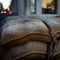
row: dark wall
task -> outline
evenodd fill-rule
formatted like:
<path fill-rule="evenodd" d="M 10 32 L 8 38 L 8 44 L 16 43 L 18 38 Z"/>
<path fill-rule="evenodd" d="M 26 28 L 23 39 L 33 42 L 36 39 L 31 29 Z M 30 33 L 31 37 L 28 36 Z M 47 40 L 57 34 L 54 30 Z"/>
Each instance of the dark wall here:
<path fill-rule="evenodd" d="M 11 9 L 12 12 L 17 14 L 18 12 L 18 0 L 12 0 L 10 9 Z"/>

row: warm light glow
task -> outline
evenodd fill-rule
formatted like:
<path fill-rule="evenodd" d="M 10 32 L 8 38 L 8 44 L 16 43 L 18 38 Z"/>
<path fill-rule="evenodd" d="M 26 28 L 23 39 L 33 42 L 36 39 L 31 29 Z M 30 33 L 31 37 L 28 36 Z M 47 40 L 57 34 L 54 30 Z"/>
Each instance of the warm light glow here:
<path fill-rule="evenodd" d="M 6 9 L 9 7 L 11 0 L 0 0 L 0 1 L 3 5 L 3 8 Z"/>
<path fill-rule="evenodd" d="M 50 3 L 54 0 L 42 0 L 42 7 L 45 8 L 47 7 L 47 3 Z"/>

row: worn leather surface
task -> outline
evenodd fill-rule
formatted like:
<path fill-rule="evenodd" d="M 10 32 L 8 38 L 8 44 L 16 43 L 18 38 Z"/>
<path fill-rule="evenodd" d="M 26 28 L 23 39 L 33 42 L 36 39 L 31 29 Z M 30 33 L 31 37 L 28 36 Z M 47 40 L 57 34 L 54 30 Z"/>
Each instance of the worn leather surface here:
<path fill-rule="evenodd" d="M 58 60 L 59 59 L 60 60 L 60 39 L 59 39 L 55 47 L 54 56 L 55 59 Z"/>
<path fill-rule="evenodd" d="M 44 59 L 47 55 L 46 56 L 47 52 L 47 45 L 45 43 L 39 42 L 29 41 L 31 42 L 26 43 L 22 45 L 16 46 L 9 49 L 7 49 L 5 48 L 2 60 L 15 60 L 21 58 L 25 56 L 27 57 L 28 54 L 30 58 L 34 58 L 33 57 L 32 55 L 38 54 L 37 55 L 39 56 L 33 56 L 36 57 L 40 56 L 38 57 L 43 58 L 44 56 Z M 30 57 L 30 56 L 31 56 L 31 57 Z"/>
<path fill-rule="evenodd" d="M 50 31 L 51 35 L 53 39 L 52 39 L 54 43 L 54 48 L 52 45 L 52 47 L 54 51 L 53 52 L 54 54 L 53 55 L 55 60 L 60 60 L 60 17 L 44 17 L 42 20 L 46 23 Z"/>
<path fill-rule="evenodd" d="M 60 36 L 60 17 L 43 17 L 43 19 L 48 26 L 51 31 L 51 34 L 53 38 L 59 38 Z"/>
<path fill-rule="evenodd" d="M 46 26 L 40 19 L 33 19 L 27 18 L 23 19 L 18 17 L 11 17 L 13 18 L 9 17 L 5 19 L 6 21 L 2 28 L 3 29 L 2 32 L 1 40 L 0 41 L 1 45 L 3 45 L 10 42 L 10 43 L 15 41 L 17 43 L 13 43 L 15 44 L 20 42 L 21 43 L 25 42 L 26 41 L 32 41 L 30 40 L 36 41 L 49 42 L 51 41 L 48 28 Z"/>
<path fill-rule="evenodd" d="M 60 38 L 59 41 L 58 41 L 56 46 L 55 53 L 54 55 L 59 54 L 60 54 Z"/>
<path fill-rule="evenodd" d="M 54 54 L 53 55 L 56 60 L 58 60 L 58 59 L 60 60 L 60 58 L 59 58 L 60 56 L 60 17 L 40 17 L 40 20 L 41 18 L 44 23 L 45 23 L 49 30 L 51 34 L 52 39 L 55 44 L 53 48 L 53 45 L 52 48 L 54 51 L 53 52 Z M 36 18 L 35 16 L 34 18 Z M 39 18 L 39 17 L 38 16 L 38 18 Z M 52 44 L 52 43 L 51 42 L 51 44 Z"/>
<path fill-rule="evenodd" d="M 3 60 L 6 59 L 6 60 L 9 59 L 12 60 L 10 59 L 15 59 L 13 60 L 18 59 L 21 57 L 23 57 L 29 55 L 29 56 L 33 54 L 34 56 L 34 53 L 38 54 L 38 52 L 41 56 L 43 53 L 43 56 L 46 56 L 47 52 L 47 44 L 45 44 L 51 42 L 51 37 L 51 35 L 53 39 L 52 40 L 54 40 L 56 42 L 56 46 L 54 48 L 54 55 L 53 53 L 54 58 L 58 59 L 59 58 L 60 60 L 59 56 L 60 58 L 60 18 L 58 17 L 59 18 L 55 17 L 41 17 L 41 20 L 40 18 L 32 17 L 24 18 L 20 18 L 16 16 L 14 17 L 9 17 L 5 19 L 5 23 L 2 28 L 3 28 L 2 34 L 0 42 L 1 45 L 5 45 L 3 46 L 7 48 L 8 49 L 4 50 L 3 58 L 4 56 Z M 59 41 L 56 41 L 57 40 Z M 52 47 L 53 49 L 53 46 Z M 8 58 L 7 57 L 8 55 Z"/>

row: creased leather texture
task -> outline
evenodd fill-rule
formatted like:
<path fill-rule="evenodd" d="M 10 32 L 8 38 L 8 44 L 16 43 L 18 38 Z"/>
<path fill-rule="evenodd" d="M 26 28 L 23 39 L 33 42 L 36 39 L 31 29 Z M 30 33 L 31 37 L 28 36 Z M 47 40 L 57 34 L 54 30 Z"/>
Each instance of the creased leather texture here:
<path fill-rule="evenodd" d="M 50 28 L 52 37 L 57 38 L 59 38 L 60 36 L 60 18 L 58 17 L 43 17 L 43 19 L 49 27 Z"/>
<path fill-rule="evenodd" d="M 60 60 L 60 38 L 59 41 L 57 43 L 56 48 L 54 52 L 54 57 L 56 60 L 59 59 Z"/>
<path fill-rule="evenodd" d="M 45 24 L 39 19 L 29 18 L 20 18 L 17 16 L 11 16 L 13 17 L 8 17 L 2 22 L 4 23 L 5 21 L 5 23 L 2 27 L 3 31 L 2 32 L 1 40 L 0 41 L 0 45 L 4 47 L 3 53 L 2 56 L 2 60 L 15 60 L 23 57 L 29 55 L 29 57 L 35 55 L 36 54 L 40 56 L 38 57 L 45 58 L 47 57 L 47 43 L 50 43 L 51 42 L 50 33 L 49 35 L 49 30 Z"/>
<path fill-rule="evenodd" d="M 54 50 L 54 54 L 53 55 L 56 60 L 58 60 L 58 59 L 60 60 L 60 58 L 59 58 L 60 56 L 60 17 L 46 17 L 43 19 L 44 21 L 48 26 L 51 32 L 50 32 L 52 36 L 54 44 L 54 48 L 52 45 L 52 47 Z"/>
<path fill-rule="evenodd" d="M 2 45 L 9 43 L 9 42 L 13 44 L 10 45 L 15 44 L 19 43 L 19 44 L 24 42 L 31 41 L 31 40 L 36 41 L 49 42 L 51 41 L 48 28 L 46 26 L 40 19 L 36 20 L 38 19 L 29 19 L 31 18 L 24 19 L 16 17 L 13 17 L 12 19 L 9 17 L 5 19 L 6 21 L 6 23 L 3 25 L 2 29 L 3 28 L 2 34 L 0 42 L 1 46 Z M 13 41 L 14 43 L 12 43 Z M 6 20 L 6 19 L 7 19 L 8 20 Z M 15 41 L 16 42 L 14 42 L 14 41 Z"/>
<path fill-rule="evenodd" d="M 60 60 L 59 56 L 60 58 L 60 17 L 45 17 L 41 16 L 43 17 L 36 17 L 39 18 L 45 23 L 49 30 L 51 34 L 50 34 L 52 38 L 53 44 L 54 42 L 54 48 L 52 45 L 52 49 L 54 49 L 54 54 L 53 55 L 56 60 L 59 59 Z M 35 16 L 34 18 L 36 18 Z M 33 18 L 33 17 L 32 16 L 32 18 Z"/>
<path fill-rule="evenodd" d="M 45 43 L 41 43 L 41 42 L 34 42 L 34 41 L 31 41 L 22 45 L 16 46 L 14 47 L 9 49 L 5 49 L 4 52 L 3 52 L 4 54 L 3 54 L 3 57 L 2 60 L 16 60 L 25 56 L 27 57 L 28 54 L 30 56 L 31 55 L 31 57 L 30 58 L 33 58 L 32 56 L 32 53 L 33 55 L 37 54 L 38 56 L 40 56 L 40 58 L 45 58 L 47 55 L 46 55 L 47 54 L 47 45 Z M 37 56 L 36 57 L 33 57 L 36 58 Z M 39 55 L 38 54 L 39 54 Z"/>

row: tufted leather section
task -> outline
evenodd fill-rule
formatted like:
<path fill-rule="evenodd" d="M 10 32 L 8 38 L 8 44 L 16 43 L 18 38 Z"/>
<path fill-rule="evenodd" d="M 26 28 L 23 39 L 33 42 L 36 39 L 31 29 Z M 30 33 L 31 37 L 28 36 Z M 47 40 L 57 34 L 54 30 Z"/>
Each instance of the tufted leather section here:
<path fill-rule="evenodd" d="M 18 18 L 18 17 L 16 17 L 15 18 L 14 17 L 12 19 L 9 17 L 5 19 L 6 20 L 6 23 L 3 26 L 2 36 L 1 37 L 0 44 L 3 45 L 8 43 L 8 44 L 11 43 L 15 41 L 15 43 L 14 44 L 16 44 L 20 42 L 20 43 L 27 42 L 27 41 L 30 41 L 33 40 L 33 41 L 42 41 L 42 42 L 45 42 L 46 43 L 51 41 L 48 28 L 46 26 L 40 19 L 30 19 L 30 18 L 28 18 L 27 19 L 25 18 L 26 19 Z M 7 19 L 7 20 L 6 20 Z M 17 41 L 17 42 L 16 42 Z"/>

